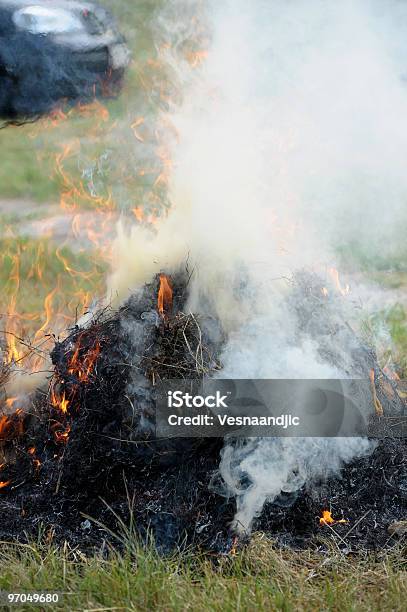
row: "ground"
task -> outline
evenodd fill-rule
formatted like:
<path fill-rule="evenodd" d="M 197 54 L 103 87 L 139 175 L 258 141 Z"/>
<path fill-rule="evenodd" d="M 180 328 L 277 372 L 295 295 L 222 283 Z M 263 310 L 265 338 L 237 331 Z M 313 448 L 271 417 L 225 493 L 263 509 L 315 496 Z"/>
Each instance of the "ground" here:
<path fill-rule="evenodd" d="M 405 560 L 402 549 L 396 549 L 390 554 L 346 556 L 333 549 L 323 555 L 310 551 L 297 552 L 277 549 L 260 534 L 255 534 L 249 547 L 233 556 L 215 558 L 183 551 L 168 557 L 161 557 L 151 548 L 147 550 L 128 540 L 128 551 L 123 555 L 109 554 L 87 557 L 79 550 L 57 549 L 49 544 L 34 543 L 30 546 L 13 547 L 3 545 L 0 557 L 3 570 L 0 579 L 0 589 L 8 591 L 55 591 L 61 593 L 61 603 L 52 609 L 101 611 L 108 610 L 265 610 L 300 611 L 329 610 L 335 611 L 380 610 L 404 611 L 407 592 Z M 38 606 L 26 605 L 23 610 L 38 610 Z"/>
<path fill-rule="evenodd" d="M 98 223 L 112 226 L 120 209 L 131 213 L 142 204 L 149 212 L 144 193 L 161 196 L 156 185 L 159 168 L 148 174 L 142 169 L 143 145 L 139 118 L 154 115 L 156 100 L 145 96 L 147 76 L 151 77 L 146 89 L 154 88 L 154 76 L 145 70 L 155 55 L 148 19 L 161 0 L 138 2 L 115 0 L 114 11 L 129 33 L 136 29 L 138 36 L 129 38 L 134 55 L 123 97 L 87 111 L 74 110 L 66 115 L 17 128 L 1 129 L 0 201 L 0 313 L 5 312 L 11 299 L 16 296 L 15 312 L 21 313 L 25 331 L 31 334 L 45 324 L 45 331 L 54 331 L 43 303 L 53 289 L 54 310 L 73 318 L 77 309 L 103 291 L 103 280 L 107 264 L 102 243 L 92 241 L 85 229 L 96 219 Z M 405 552 L 401 544 L 392 551 L 374 554 L 345 555 L 333 549 L 323 554 L 311 551 L 279 550 L 261 534 L 256 534 L 248 548 L 233 555 L 217 558 L 184 551 L 165 558 L 130 541 L 127 554 L 107 553 L 86 557 L 82 552 L 44 542 L 40 526 L 38 540 L 29 545 L 0 544 L 0 588 L 9 591 L 58 591 L 64 594 L 60 609 L 75 610 L 180 610 L 276 609 L 281 610 L 403 610 L 407 594 Z M 364 322 L 368 332 L 387 326 L 390 335 L 383 348 L 383 360 L 391 356 L 401 376 L 407 374 L 407 266 L 404 252 L 390 259 L 372 258 L 347 245 L 341 251 L 343 263 L 351 282 L 363 280 L 367 300 L 374 304 Z M 129 143 L 136 152 L 133 159 L 123 155 L 123 143 Z M 16 278 L 16 261 L 20 272 L 21 285 Z M 76 218 L 76 232 L 73 237 L 72 223 Z M 34 321 L 28 314 L 33 312 L 38 313 Z"/>

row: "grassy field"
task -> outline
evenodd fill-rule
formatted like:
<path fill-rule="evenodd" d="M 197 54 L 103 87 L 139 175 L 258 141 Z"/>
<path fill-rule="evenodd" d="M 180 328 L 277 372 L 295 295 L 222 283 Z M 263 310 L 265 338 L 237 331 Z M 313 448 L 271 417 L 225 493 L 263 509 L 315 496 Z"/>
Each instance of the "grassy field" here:
<path fill-rule="evenodd" d="M 407 594 L 406 559 L 401 548 L 388 554 L 354 556 L 346 557 L 333 548 L 326 553 L 284 551 L 273 548 L 272 543 L 257 533 L 247 549 L 232 557 L 217 558 L 185 552 L 162 558 L 151 548 L 142 547 L 133 542 L 126 554 L 120 555 L 112 553 L 108 559 L 97 556 L 86 557 L 81 551 L 36 544 L 16 546 L 3 545 L 0 551 L 1 572 L 0 589 L 13 592 L 54 591 L 61 593 L 61 603 L 51 609 L 102 611 L 107 610 L 263 610 L 304 611 L 324 610 L 335 611 L 382 610 L 400 611 L 404 609 Z M 23 610 L 39 609 L 32 605 L 26 605 Z"/>

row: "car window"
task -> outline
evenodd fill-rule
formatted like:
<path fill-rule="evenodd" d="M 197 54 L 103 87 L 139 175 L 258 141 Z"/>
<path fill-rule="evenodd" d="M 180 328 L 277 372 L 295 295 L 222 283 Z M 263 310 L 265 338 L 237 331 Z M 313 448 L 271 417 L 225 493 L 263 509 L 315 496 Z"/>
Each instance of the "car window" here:
<path fill-rule="evenodd" d="M 63 33 L 72 32 L 79 30 L 83 30 L 83 25 L 76 15 L 67 10 L 56 8 L 48 8 L 36 6 L 31 6 L 20 10 L 15 13 L 13 18 L 14 22 L 18 28 L 29 31 L 35 34 Z"/>

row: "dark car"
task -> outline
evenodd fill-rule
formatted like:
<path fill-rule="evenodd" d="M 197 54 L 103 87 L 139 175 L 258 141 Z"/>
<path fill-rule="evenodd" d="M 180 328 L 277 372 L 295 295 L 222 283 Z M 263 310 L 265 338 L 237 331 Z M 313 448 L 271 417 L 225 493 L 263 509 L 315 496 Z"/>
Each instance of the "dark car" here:
<path fill-rule="evenodd" d="M 87 100 L 95 96 L 111 95 L 120 90 L 123 74 L 129 62 L 129 50 L 113 19 L 106 10 L 93 3 L 62 0 L 0 0 L 0 117 L 11 120 L 34 116 L 48 112 L 61 100 Z"/>

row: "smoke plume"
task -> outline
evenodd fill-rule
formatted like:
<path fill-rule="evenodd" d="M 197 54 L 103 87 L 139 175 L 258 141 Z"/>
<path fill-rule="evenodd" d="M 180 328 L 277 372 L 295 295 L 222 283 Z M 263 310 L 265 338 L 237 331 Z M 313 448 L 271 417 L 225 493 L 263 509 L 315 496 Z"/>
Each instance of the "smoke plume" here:
<path fill-rule="evenodd" d="M 407 193 L 407 179 L 403 166 L 407 132 L 400 120 L 407 105 L 407 88 L 402 76 L 407 66 L 406 37 L 400 25 L 407 16 L 407 7 L 392 1 L 390 12 L 374 1 L 353 2 L 236 0 L 211 3 L 206 18 L 211 40 L 205 61 L 196 71 L 187 70 L 175 53 L 167 58 L 172 63 L 183 87 L 183 105 L 170 114 L 180 142 L 174 151 L 170 194 L 173 209 L 154 235 L 140 228 L 119 226 L 116 247 L 116 268 L 110 279 L 109 295 L 120 301 L 159 270 L 174 271 L 188 259 L 194 270 L 189 307 L 195 311 L 215 310 L 230 338 L 223 355 L 223 376 L 239 378 L 310 378 L 349 377 L 360 373 L 352 357 L 352 337 L 343 333 L 334 338 L 326 328 L 327 317 L 347 318 L 350 308 L 338 300 L 312 329 L 300 325 L 308 301 L 298 293 L 294 305 L 285 279 L 303 267 L 324 276 L 327 266 L 334 265 L 337 246 L 356 241 L 362 249 L 379 244 L 389 252 L 402 244 L 399 228 L 405 218 L 404 199 Z M 269 438 L 226 442 L 220 464 L 223 493 L 237 496 L 236 528 L 247 530 L 266 502 L 274 500 L 282 491 L 295 491 L 310 481 L 337 473 L 344 462 L 369 451 L 371 444 L 364 439 L 277 439 Z M 178 44 L 188 29 L 180 27 L 186 6 L 197 8 L 201 2 L 171 2 L 156 24 L 159 31 L 176 32 Z"/>

